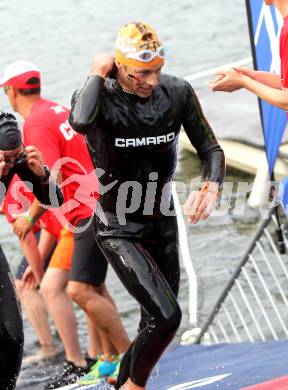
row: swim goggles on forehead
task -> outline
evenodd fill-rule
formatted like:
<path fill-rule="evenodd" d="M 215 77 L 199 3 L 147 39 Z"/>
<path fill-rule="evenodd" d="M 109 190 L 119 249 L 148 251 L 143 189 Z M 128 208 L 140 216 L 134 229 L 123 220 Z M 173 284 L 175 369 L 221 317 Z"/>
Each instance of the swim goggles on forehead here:
<path fill-rule="evenodd" d="M 165 58 L 165 57 L 167 53 L 167 47 L 161 46 L 154 51 L 148 49 L 133 53 L 128 53 L 125 58 L 129 58 L 137 60 L 143 62 L 148 62 L 152 61 L 157 55 L 160 58 Z"/>

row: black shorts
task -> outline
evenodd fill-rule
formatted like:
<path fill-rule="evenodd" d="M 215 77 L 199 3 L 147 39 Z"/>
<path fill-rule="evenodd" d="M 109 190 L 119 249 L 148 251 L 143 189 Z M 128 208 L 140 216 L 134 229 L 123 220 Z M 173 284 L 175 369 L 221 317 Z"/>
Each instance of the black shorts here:
<path fill-rule="evenodd" d="M 15 275 L 15 279 L 21 280 L 26 269 L 28 265 L 28 263 L 25 256 L 23 256 L 18 267 Z M 45 272 L 48 267 L 49 263 L 57 244 L 57 242 L 54 243 L 52 247 L 50 252 L 44 263 L 44 271 L 45 269 Z M 35 233 L 37 240 L 38 241 L 39 241 L 41 230 L 40 230 Z"/>
<path fill-rule="evenodd" d="M 91 222 L 89 226 L 85 231 L 78 233 L 74 233 L 74 248 L 72 260 L 72 265 L 69 279 L 71 281 L 75 281 L 93 285 L 97 287 L 102 283 L 104 283 L 106 278 L 108 264 L 94 237 L 93 225 Z M 78 222 L 77 227 L 84 226 L 90 219 L 83 219 Z"/>

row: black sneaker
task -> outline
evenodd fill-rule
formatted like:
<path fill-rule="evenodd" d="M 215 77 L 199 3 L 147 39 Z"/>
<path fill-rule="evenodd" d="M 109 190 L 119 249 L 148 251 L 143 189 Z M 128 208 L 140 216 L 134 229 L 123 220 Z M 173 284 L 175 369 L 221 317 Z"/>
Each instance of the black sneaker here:
<path fill-rule="evenodd" d="M 79 367 L 77 366 L 72 362 L 65 360 L 60 372 L 56 370 L 55 376 L 51 378 L 52 380 L 45 385 L 45 389 L 54 389 L 67 385 L 75 383 L 77 379 L 87 373 L 90 367 L 84 366 L 86 367 Z"/>
<path fill-rule="evenodd" d="M 95 357 L 96 358 L 91 358 L 88 354 L 88 352 L 86 352 L 84 358 L 87 364 L 88 371 L 95 363 L 96 363 L 100 355 Z"/>

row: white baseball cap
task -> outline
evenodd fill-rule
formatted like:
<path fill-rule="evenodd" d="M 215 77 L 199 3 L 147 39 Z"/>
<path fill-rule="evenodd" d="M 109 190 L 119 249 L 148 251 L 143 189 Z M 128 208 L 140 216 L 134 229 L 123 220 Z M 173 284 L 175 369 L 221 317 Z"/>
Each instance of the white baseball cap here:
<path fill-rule="evenodd" d="M 40 87 L 40 71 L 33 63 L 25 61 L 15 61 L 7 66 L 4 71 L 3 77 L 0 80 L 0 87 L 8 86 L 12 86 L 19 89 L 31 89 Z M 32 78 L 32 77 L 39 78 L 39 84 L 34 84 L 28 83 L 28 80 Z"/>

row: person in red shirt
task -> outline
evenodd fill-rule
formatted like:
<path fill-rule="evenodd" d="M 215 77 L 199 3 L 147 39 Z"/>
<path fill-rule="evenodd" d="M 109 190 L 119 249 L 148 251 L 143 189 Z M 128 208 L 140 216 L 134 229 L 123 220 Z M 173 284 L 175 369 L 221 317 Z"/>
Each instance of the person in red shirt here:
<path fill-rule="evenodd" d="M 62 225 L 74 232 L 74 248 L 71 271 L 69 277 L 68 294 L 87 314 L 91 326 L 90 333 L 94 335 L 94 340 L 96 345 L 96 335 L 99 331 L 104 355 L 103 362 L 111 362 L 111 374 L 115 368 L 114 357 L 115 353 L 119 354 L 125 352 L 129 346 L 130 342 L 119 317 L 114 303 L 105 286 L 105 280 L 107 269 L 107 262 L 95 241 L 92 225 L 92 219 L 98 198 L 98 183 L 84 137 L 73 130 L 68 122 L 68 110 L 61 105 L 42 98 L 40 94 L 40 72 L 33 64 L 23 61 L 17 61 L 7 67 L 0 83 L 0 87 L 4 87 L 11 105 L 25 120 L 23 129 L 24 143 L 31 143 L 39 148 L 42 152 L 45 163 L 50 167 L 55 176 L 60 180 L 65 202 L 60 208 L 61 212 L 56 211 L 56 216 Z M 67 358 L 60 376 L 50 383 L 48 388 L 55 388 L 75 381 L 78 373 L 76 367 L 83 367 L 85 362 L 79 353 L 77 359 Z M 50 283 L 56 283 L 64 288 L 68 278 L 57 270 L 48 268 L 50 276 L 48 284 L 48 277 L 46 272 L 46 286 L 42 284 L 47 299 Z M 18 218 L 14 225 L 14 232 L 23 239 L 32 226 L 26 218 Z M 71 324 L 67 321 L 63 321 L 63 306 L 58 310 L 59 324 L 62 328 L 62 339 L 71 337 Z M 29 211 L 30 221 L 35 221 L 44 211 L 35 200 Z M 90 357 L 95 357 L 95 349 L 90 348 Z M 67 374 L 74 370 L 75 374 L 73 379 Z M 64 308 L 69 306 L 67 300 Z M 77 355 L 74 349 L 73 356 Z M 49 300 L 53 303 L 53 297 Z"/>
<path fill-rule="evenodd" d="M 21 260 L 16 272 L 14 281 L 19 299 L 26 312 L 28 318 L 39 340 L 40 348 L 35 354 L 23 359 L 22 364 L 34 362 L 49 358 L 57 354 L 57 350 L 49 324 L 47 308 L 42 296 L 37 286 L 39 282 L 42 278 L 44 273 L 42 261 L 39 260 L 37 250 L 37 240 L 40 236 L 43 243 L 43 234 L 41 234 L 41 228 L 45 227 L 40 222 L 35 224 L 33 229 L 25 239 L 19 241 L 24 255 Z M 33 194 L 20 179 L 18 175 L 15 175 L 7 190 L 2 206 L 2 212 L 5 216 L 8 222 L 13 225 L 17 216 L 22 215 L 28 210 L 30 204 L 35 198 Z M 37 283 L 27 286 L 23 279 L 23 275 L 27 267 L 27 259 L 32 266 L 36 277 Z M 52 213 L 48 211 L 43 217 Z M 48 253 L 47 263 L 50 256 Z"/>
<path fill-rule="evenodd" d="M 54 275 L 53 269 L 57 269 L 58 274 L 68 275 L 71 268 L 71 264 L 74 246 L 73 234 L 62 226 L 56 218 L 54 213 L 47 210 L 30 231 L 24 240 L 20 240 L 20 245 L 25 256 L 17 270 L 15 282 L 17 290 L 20 300 L 26 311 L 29 319 L 38 336 L 41 347 L 37 353 L 30 355 L 24 357 L 22 364 L 33 364 L 56 355 L 58 351 L 56 347 L 49 327 L 48 314 L 47 309 L 42 297 L 43 294 L 48 304 L 53 316 L 59 309 L 65 301 L 65 286 L 60 286 L 56 283 L 51 282 L 50 277 Z M 13 224 L 19 216 L 25 214 L 34 200 L 35 196 L 20 179 L 16 174 L 14 179 L 11 183 L 8 189 L 4 200 L 2 209 L 8 221 Z M 73 325 L 76 321 L 71 303 L 69 302 L 71 317 L 69 322 L 70 326 L 70 337 L 78 340 L 76 332 L 76 327 L 73 335 Z M 41 294 L 39 293 L 38 286 L 42 280 Z M 36 243 L 39 238 L 39 245 Z"/>
<path fill-rule="evenodd" d="M 6 194 L 6 191 L 16 174 L 31 187 L 34 194 L 40 202 L 45 204 L 49 207 L 54 207 L 63 203 L 63 197 L 61 192 L 51 177 L 48 168 L 44 166 L 41 153 L 38 149 L 31 145 L 23 146 L 21 131 L 16 118 L 11 114 L 7 112 L 0 112 L 0 194 L 1 204 Z M 23 348 L 23 324 L 20 307 L 16 296 L 11 274 L 7 260 L 0 246 L 0 278 L 1 282 L 0 297 L 0 346 L 0 389 L 14 390 L 21 365 Z M 57 202 L 56 204 L 54 195 L 56 195 Z"/>
<path fill-rule="evenodd" d="M 258 71 L 246 68 L 236 68 L 224 71 L 220 71 L 217 78 L 209 83 L 209 85 L 212 91 L 216 91 L 233 92 L 242 88 L 243 88 L 255 94 L 260 98 L 277 107 L 286 111 L 288 111 L 288 0 L 264 0 L 266 5 L 274 5 L 282 15 L 284 19 L 284 24 L 281 31 L 280 44 L 281 74 L 273 74 L 268 72 Z"/>

